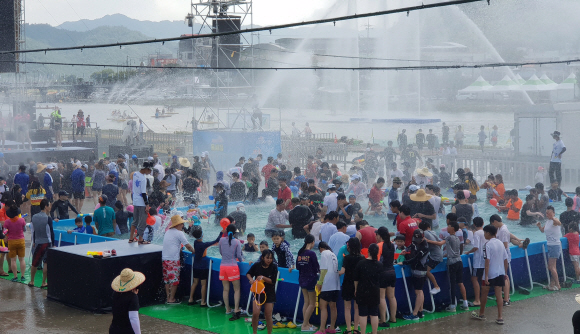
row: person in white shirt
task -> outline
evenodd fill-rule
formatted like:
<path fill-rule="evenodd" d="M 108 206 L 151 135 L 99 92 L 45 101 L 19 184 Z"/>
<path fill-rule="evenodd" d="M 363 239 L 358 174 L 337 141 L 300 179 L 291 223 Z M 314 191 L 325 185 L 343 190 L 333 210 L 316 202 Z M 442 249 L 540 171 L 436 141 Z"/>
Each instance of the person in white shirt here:
<path fill-rule="evenodd" d="M 561 176 L 561 172 L 562 154 L 566 152 L 566 148 L 564 144 L 560 138 L 561 134 L 559 131 L 555 131 L 551 134 L 555 142 L 553 145 L 553 151 L 552 151 L 548 175 L 549 173 L 550 183 L 558 182 L 558 184 L 561 184 L 562 177 Z"/>
<path fill-rule="evenodd" d="M 537 225 L 541 232 L 545 233 L 547 242 L 548 252 L 548 268 L 551 274 L 550 286 L 549 286 L 548 290 L 553 291 L 557 291 L 561 289 L 557 269 L 557 261 L 561 255 L 561 241 L 562 235 L 561 228 L 562 224 L 555 216 L 555 211 L 553 206 L 548 206 L 546 210 L 546 223 L 542 228 L 541 222 L 537 222 Z"/>
<path fill-rule="evenodd" d="M 472 243 L 472 249 L 465 253 L 467 255 L 473 252 L 472 275 L 471 279 L 474 292 L 474 300 L 473 305 L 478 306 L 481 304 L 480 299 L 480 281 L 482 280 L 485 263 L 483 256 L 483 249 L 485 242 L 485 238 L 483 228 L 484 222 L 481 217 L 475 217 L 473 220 L 473 224 L 475 228 L 475 232 L 473 232 Z"/>
<path fill-rule="evenodd" d="M 334 184 L 330 184 L 327 189 L 327 190 L 329 194 L 328 195 L 324 197 L 323 206 L 322 210 L 326 209 L 326 213 L 328 214 L 332 211 L 336 211 L 337 207 L 337 198 L 338 194 L 336 192 L 336 187 Z"/>
<path fill-rule="evenodd" d="M 435 186 L 429 184 L 425 186 L 425 193 L 432 196 L 428 200 L 433 206 L 437 214 L 437 218 L 432 220 L 432 228 L 435 229 L 439 228 L 439 219 L 441 215 L 439 211 L 440 211 L 441 203 L 441 197 L 437 196 L 435 193 Z"/>
<path fill-rule="evenodd" d="M 335 255 L 338 256 L 340 248 L 345 245 L 350 238 L 350 236 L 346 234 L 347 228 L 347 224 L 343 221 L 338 221 L 336 225 L 337 232 L 332 235 L 329 239 L 328 243 L 332 250 Z"/>
<path fill-rule="evenodd" d="M 403 172 L 399 169 L 397 168 L 397 164 L 396 162 L 392 162 L 391 164 L 391 168 L 392 168 L 389 172 L 389 176 L 388 183 L 392 183 L 393 179 L 396 177 L 400 178 L 400 180 L 403 176 Z"/>
<path fill-rule="evenodd" d="M 490 287 L 493 287 L 495 292 L 498 311 L 498 317 L 495 323 L 502 325 L 504 324 L 502 313 L 503 309 L 502 298 L 502 289 L 505 284 L 505 279 L 508 267 L 508 256 L 505 247 L 500 240 L 496 239 L 497 229 L 494 225 L 488 225 L 483 228 L 484 236 L 487 241 L 484 246 L 483 255 L 485 260 L 482 286 L 481 291 L 481 301 L 480 310 L 471 312 L 471 317 L 482 321 L 486 319 L 484 313 Z"/>
<path fill-rule="evenodd" d="M 272 237 L 272 232 L 277 231 L 284 231 L 284 228 L 291 228 L 293 225 L 288 224 L 288 220 L 289 216 L 287 211 L 285 211 L 285 201 L 281 199 L 276 199 L 276 208 L 271 211 L 268 217 L 268 220 L 265 231 L 265 235 L 268 237 Z"/>
<path fill-rule="evenodd" d="M 328 222 L 321 226 L 319 240 L 328 243 L 330 240 L 331 236 L 337 232 L 337 228 L 336 226 L 339 220 L 339 217 L 337 212 L 336 211 L 332 211 L 324 218 L 328 220 Z"/>
<path fill-rule="evenodd" d="M 181 245 L 184 245 L 190 252 L 194 253 L 194 248 L 189 243 L 183 231 L 184 221 L 179 215 L 176 215 L 171 218 L 171 224 L 169 229 L 165 233 L 163 241 L 162 257 L 163 275 L 167 299 L 167 304 L 178 304 L 175 298 L 176 291 L 179 284 L 180 270 L 180 257 Z"/>
<path fill-rule="evenodd" d="M 327 306 L 329 306 L 331 318 L 330 325 L 330 330 L 333 332 L 336 324 L 337 314 L 336 304 L 340 290 L 340 279 L 338 271 L 338 260 L 336 256 L 332 251 L 326 242 L 320 242 L 319 249 L 321 255 L 320 262 L 320 276 L 315 289 L 320 292 L 320 327 L 319 332 L 323 333 L 327 332 L 326 325 L 328 315 Z"/>

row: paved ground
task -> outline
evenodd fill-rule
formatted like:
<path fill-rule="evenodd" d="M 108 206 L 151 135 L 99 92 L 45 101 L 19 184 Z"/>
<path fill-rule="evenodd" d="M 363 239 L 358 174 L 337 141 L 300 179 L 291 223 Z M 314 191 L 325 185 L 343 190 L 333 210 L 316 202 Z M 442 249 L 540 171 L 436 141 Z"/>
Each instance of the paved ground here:
<path fill-rule="evenodd" d="M 482 334 L 487 333 L 572 333 L 571 319 L 572 315 L 580 306 L 575 302 L 574 297 L 580 290 L 570 290 L 560 293 L 547 295 L 518 302 L 506 310 L 504 317 L 506 322 L 504 326 L 497 325 L 492 321 L 483 322 L 471 320 L 467 314 L 462 314 L 433 321 L 419 324 L 415 324 L 391 330 L 381 331 L 385 333 L 462 333 Z M 56 333 L 60 334 L 77 333 L 106 333 L 111 320 L 111 315 L 98 315 L 68 307 L 46 299 L 46 291 L 36 288 L 30 288 L 23 284 L 13 283 L 6 280 L 0 280 L 0 318 L 2 322 L 1 333 Z M 141 315 L 141 325 L 143 333 L 209 333 L 188 327 Z M 488 316 L 492 319 L 496 311 L 495 307 L 489 309 Z"/>

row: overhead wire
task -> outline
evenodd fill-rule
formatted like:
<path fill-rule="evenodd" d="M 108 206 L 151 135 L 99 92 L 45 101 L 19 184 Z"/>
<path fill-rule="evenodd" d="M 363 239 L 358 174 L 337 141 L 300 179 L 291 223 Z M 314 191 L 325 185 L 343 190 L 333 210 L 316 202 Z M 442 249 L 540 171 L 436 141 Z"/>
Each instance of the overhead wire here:
<path fill-rule="evenodd" d="M 360 14 L 356 14 L 336 17 L 277 25 L 255 28 L 236 30 L 236 31 L 213 33 L 158 39 L 123 42 L 100 44 L 77 46 L 38 49 L 20 50 L 0 51 L 0 54 L 32 53 L 41 52 L 77 50 L 90 49 L 112 47 L 118 47 L 144 44 L 161 43 L 202 38 L 209 38 L 255 32 L 276 30 L 303 26 L 327 23 L 334 23 L 348 20 L 371 17 L 402 13 L 409 13 L 415 11 L 427 9 L 472 3 L 485 1 L 489 4 L 490 0 L 452 0 L 454 1 L 439 2 L 431 4 L 421 4 L 421 5 L 382 11 L 378 11 Z"/>
<path fill-rule="evenodd" d="M 28 64 L 74 66 L 124 68 L 129 68 L 145 70 L 150 69 L 196 70 L 294 70 L 336 70 L 369 71 L 404 71 L 427 70 L 473 69 L 484 68 L 509 67 L 536 66 L 548 65 L 580 63 L 580 58 L 562 60 L 548 61 L 508 62 L 500 63 L 458 64 L 460 65 L 433 65 L 411 66 L 380 66 L 358 67 L 341 67 L 319 66 L 270 67 L 178 67 L 156 66 L 123 65 L 103 64 L 71 63 L 47 62 L 25 61 L 0 60 L 0 62 L 8 62 Z"/>

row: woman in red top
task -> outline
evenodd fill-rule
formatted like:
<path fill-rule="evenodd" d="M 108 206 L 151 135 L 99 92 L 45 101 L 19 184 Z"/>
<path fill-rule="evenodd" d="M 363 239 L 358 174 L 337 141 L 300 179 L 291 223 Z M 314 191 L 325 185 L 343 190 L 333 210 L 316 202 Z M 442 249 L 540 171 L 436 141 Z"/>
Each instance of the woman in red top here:
<path fill-rule="evenodd" d="M 505 188 L 503 181 L 503 178 L 501 174 L 497 174 L 496 176 L 495 174 L 495 182 L 496 186 L 493 193 L 494 193 L 493 197 L 497 200 L 499 204 L 503 205 L 503 202 L 505 202 L 504 198 Z"/>
<path fill-rule="evenodd" d="M 577 283 L 580 279 L 580 251 L 579 242 L 580 244 L 579 228 L 577 223 L 574 222 L 569 225 L 569 232 L 563 236 L 568 239 L 569 251 L 570 258 L 574 266 L 576 278 Z"/>
<path fill-rule="evenodd" d="M 369 209 L 376 212 L 377 210 L 383 206 L 384 206 L 383 200 L 384 196 L 384 194 L 381 188 L 384 186 L 385 182 L 384 178 L 380 177 L 379 177 L 376 182 L 371 189 L 369 195 L 368 194 L 369 202 Z M 369 211 L 368 209 L 367 212 Z"/>

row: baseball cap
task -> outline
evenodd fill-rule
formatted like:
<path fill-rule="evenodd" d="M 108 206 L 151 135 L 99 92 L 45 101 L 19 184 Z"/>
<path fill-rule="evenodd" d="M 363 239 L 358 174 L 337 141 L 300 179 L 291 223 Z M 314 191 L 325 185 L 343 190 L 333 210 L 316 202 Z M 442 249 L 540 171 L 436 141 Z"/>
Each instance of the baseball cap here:
<path fill-rule="evenodd" d="M 132 155 L 132 159 L 137 159 L 138 158 L 137 155 Z"/>
<path fill-rule="evenodd" d="M 331 190 L 329 189 L 334 189 L 332 190 L 336 189 L 336 186 L 333 184 L 329 184 L 327 188 L 327 189 Z"/>
<path fill-rule="evenodd" d="M 393 177 L 393 183 L 402 183 L 401 179 L 399 177 L 395 177 L 394 179 Z"/>
<path fill-rule="evenodd" d="M 104 194 L 101 194 L 101 196 L 99 198 L 100 201 L 102 201 L 106 202 L 108 200 L 108 196 Z"/>
<path fill-rule="evenodd" d="M 59 191 L 58 195 L 61 196 L 69 196 L 68 192 L 64 191 L 66 190 L 63 190 Z"/>
<path fill-rule="evenodd" d="M 414 191 L 415 191 L 419 190 L 420 187 L 416 185 L 410 185 L 409 188 L 409 190 Z"/>

